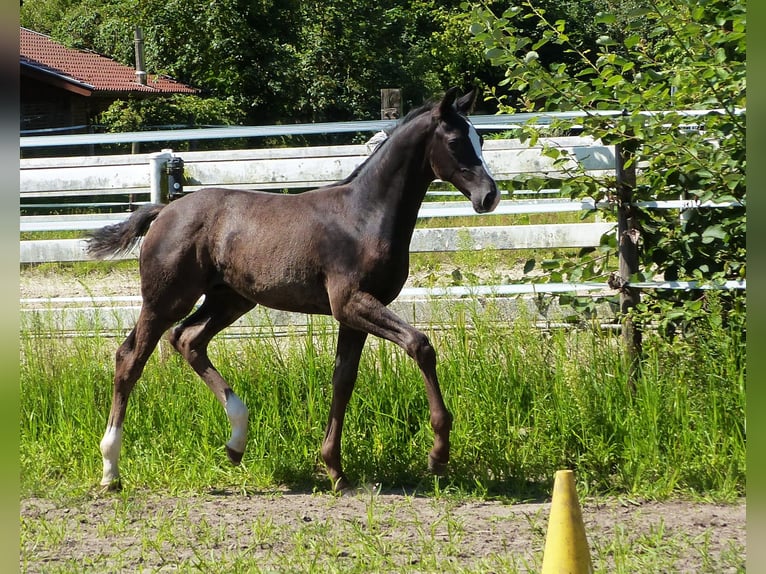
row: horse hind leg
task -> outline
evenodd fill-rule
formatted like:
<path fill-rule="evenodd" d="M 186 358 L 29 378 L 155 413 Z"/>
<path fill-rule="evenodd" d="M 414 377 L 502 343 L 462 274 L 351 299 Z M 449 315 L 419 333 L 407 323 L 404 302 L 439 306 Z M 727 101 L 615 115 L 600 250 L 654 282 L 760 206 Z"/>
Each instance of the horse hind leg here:
<path fill-rule="evenodd" d="M 229 288 L 219 287 L 205 295 L 204 303 L 191 315 L 171 331 L 169 339 L 174 348 L 181 354 L 214 394 L 224 408 L 231 425 L 232 431 L 230 439 L 226 444 L 227 455 L 231 462 L 236 465 L 240 463 L 245 451 L 248 425 L 248 409 L 219 373 L 208 357 L 207 347 L 213 337 L 255 306 L 252 302 L 244 298 Z"/>
<path fill-rule="evenodd" d="M 100 443 L 100 448 L 103 459 L 103 473 L 100 485 L 107 490 L 117 490 L 121 488 L 121 483 L 118 465 L 121 447 L 123 426 L 129 397 L 144 368 L 147 361 L 163 334 L 174 322 L 156 317 L 144 307 L 141 311 L 136 325 L 116 352 L 112 402 L 105 433 Z"/>

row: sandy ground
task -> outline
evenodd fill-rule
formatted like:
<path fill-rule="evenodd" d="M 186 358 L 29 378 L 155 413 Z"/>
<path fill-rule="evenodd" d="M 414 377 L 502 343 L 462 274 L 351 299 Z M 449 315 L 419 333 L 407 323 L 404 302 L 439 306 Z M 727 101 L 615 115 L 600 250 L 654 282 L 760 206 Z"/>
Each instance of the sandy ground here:
<path fill-rule="evenodd" d="M 97 279 L 90 277 L 84 279 L 74 276 L 70 273 L 57 273 L 53 271 L 34 268 L 25 268 L 20 272 L 20 299 L 41 298 L 70 297 L 140 296 L 140 280 L 137 270 L 112 269 L 108 274 L 99 275 Z"/>
<path fill-rule="evenodd" d="M 334 568 L 358 565 L 370 551 L 387 565 L 386 571 L 436 571 L 459 564 L 460 569 L 482 572 L 513 564 L 521 571 L 540 568 L 551 503 L 506 504 L 496 501 L 465 501 L 427 498 L 404 493 L 359 494 L 345 497 L 288 491 L 247 494 L 213 490 L 208 494 L 186 497 L 135 494 L 127 504 L 120 496 L 105 496 L 62 507 L 42 498 L 21 501 L 22 526 L 44 521 L 65 535 L 56 546 L 22 544 L 22 570 L 30 573 L 57 570 L 67 563 L 92 564 L 86 571 L 164 571 L 200 563 L 202 555 L 219 564 L 240 560 L 267 571 L 294 571 L 299 567 L 290 560 L 301 560 L 311 542 L 318 545 L 313 558 L 320 563 L 331 560 Z M 598 571 L 613 571 L 620 554 L 615 545 L 633 553 L 646 553 L 648 564 L 665 564 L 663 572 L 744 572 L 745 524 L 745 501 L 730 505 L 684 502 L 641 502 L 614 500 L 582 503 L 582 511 L 591 557 Z"/>

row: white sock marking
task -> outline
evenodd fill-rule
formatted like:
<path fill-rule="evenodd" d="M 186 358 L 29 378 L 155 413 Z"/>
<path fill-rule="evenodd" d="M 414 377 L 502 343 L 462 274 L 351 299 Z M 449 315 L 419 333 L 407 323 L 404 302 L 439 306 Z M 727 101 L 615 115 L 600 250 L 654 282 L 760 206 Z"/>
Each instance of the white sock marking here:
<path fill-rule="evenodd" d="M 248 409 L 235 393 L 231 392 L 226 399 L 225 410 L 232 427 L 232 434 L 227 446 L 233 450 L 241 453 L 245 451 L 248 427 Z"/>
<path fill-rule="evenodd" d="M 103 474 L 101 482 L 101 486 L 107 486 L 119 478 L 118 462 L 122 443 L 122 428 L 109 426 L 106 431 L 100 443 L 100 448 L 103 459 Z"/>

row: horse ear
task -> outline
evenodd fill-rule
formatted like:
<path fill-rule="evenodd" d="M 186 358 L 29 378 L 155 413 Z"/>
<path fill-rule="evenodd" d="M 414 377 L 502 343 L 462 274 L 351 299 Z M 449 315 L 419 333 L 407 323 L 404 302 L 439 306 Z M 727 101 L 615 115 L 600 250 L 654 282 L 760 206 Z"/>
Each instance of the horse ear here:
<path fill-rule="evenodd" d="M 458 87 L 451 87 L 445 94 L 442 100 L 439 105 L 436 109 L 439 117 L 444 117 L 455 111 L 455 102 L 459 89 Z"/>
<path fill-rule="evenodd" d="M 465 115 L 472 113 L 477 98 L 478 90 L 474 87 L 472 90 L 457 100 L 456 105 L 457 110 L 461 113 Z"/>

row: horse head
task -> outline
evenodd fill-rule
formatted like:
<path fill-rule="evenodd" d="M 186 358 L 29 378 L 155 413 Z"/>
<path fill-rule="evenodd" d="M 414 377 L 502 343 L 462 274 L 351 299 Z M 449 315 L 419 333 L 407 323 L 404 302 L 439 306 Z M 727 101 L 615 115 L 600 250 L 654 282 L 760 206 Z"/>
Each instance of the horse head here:
<path fill-rule="evenodd" d="M 474 104 L 476 97 L 475 89 L 458 99 L 458 88 L 451 88 L 433 109 L 432 114 L 437 123 L 430 152 L 431 167 L 436 177 L 453 185 L 467 198 L 471 200 L 474 210 L 478 213 L 490 212 L 496 208 L 500 198 L 495 181 L 482 155 L 482 140 L 467 116 Z"/>

